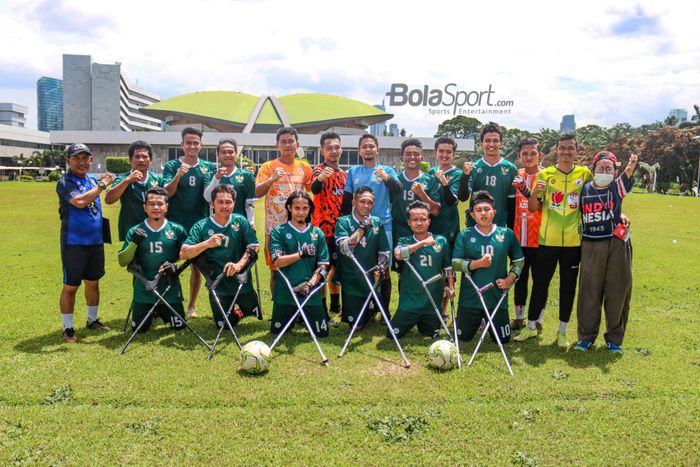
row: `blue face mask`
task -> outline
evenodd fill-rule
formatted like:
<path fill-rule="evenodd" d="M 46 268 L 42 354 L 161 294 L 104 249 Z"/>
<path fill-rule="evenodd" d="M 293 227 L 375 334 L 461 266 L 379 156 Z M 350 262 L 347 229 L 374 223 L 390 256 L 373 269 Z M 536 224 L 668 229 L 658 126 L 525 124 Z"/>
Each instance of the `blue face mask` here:
<path fill-rule="evenodd" d="M 594 181 L 595 185 L 599 187 L 604 188 L 610 185 L 612 182 L 614 178 L 614 174 L 601 173 L 597 173 L 595 174 L 594 175 Z"/>

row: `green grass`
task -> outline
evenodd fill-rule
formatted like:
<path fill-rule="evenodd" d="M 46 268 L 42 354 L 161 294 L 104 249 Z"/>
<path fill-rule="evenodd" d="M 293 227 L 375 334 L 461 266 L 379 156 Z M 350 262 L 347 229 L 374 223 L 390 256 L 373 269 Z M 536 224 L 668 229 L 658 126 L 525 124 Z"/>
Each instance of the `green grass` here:
<path fill-rule="evenodd" d="M 107 275 L 102 282 L 101 318 L 114 328 L 104 335 L 84 330 L 84 302 L 80 298 L 76 316 L 79 345 L 62 344 L 57 300 L 61 288 L 57 204 L 53 183 L 0 183 L 0 253 L 5 260 L 0 272 L 0 465 L 211 464 L 398 464 L 634 465 L 651 464 L 698 465 L 700 430 L 700 285 L 695 268 L 700 254 L 697 238 L 700 199 L 635 194 L 627 198 L 624 206 L 633 223 L 635 283 L 624 357 L 611 356 L 598 341 L 596 350 L 587 354 L 562 352 L 553 345 L 557 305 L 556 281 L 552 284 L 543 340 L 506 346 L 516 377 L 511 379 L 494 344 L 487 342 L 471 368 L 438 374 L 423 363 L 429 343 L 414 332 L 402 340 L 413 367 L 404 370 L 393 344 L 382 337 L 385 328 L 373 324 L 355 340 L 347 356 L 337 359 L 347 328 L 335 329 L 321 344 L 331 359 L 329 368 L 319 365 L 319 356 L 305 332 L 295 330 L 275 351 L 270 373 L 256 377 L 238 373 L 236 348 L 227 337 L 212 361 L 206 361 L 206 351 L 189 332 L 174 334 L 162 324 L 134 341 L 123 357 L 115 355 L 128 336 L 120 331 L 130 299 L 130 277 L 116 262 L 117 245 L 107 245 Z M 271 342 L 266 322 L 246 319 L 238 329 L 243 341 L 260 339 Z M 215 334 L 204 292 L 194 326 L 211 342 Z M 264 310 L 268 317 L 271 310 L 266 269 L 261 262 Z M 105 214 L 116 221 L 117 209 L 108 207 Z M 568 332 L 571 340 L 575 338 L 575 318 Z"/>

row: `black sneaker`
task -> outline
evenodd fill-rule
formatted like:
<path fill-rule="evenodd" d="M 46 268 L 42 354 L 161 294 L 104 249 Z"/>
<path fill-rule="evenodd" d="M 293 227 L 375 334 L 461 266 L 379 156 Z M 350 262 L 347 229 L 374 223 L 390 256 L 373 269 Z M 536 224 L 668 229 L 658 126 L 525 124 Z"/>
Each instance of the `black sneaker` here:
<path fill-rule="evenodd" d="M 95 320 L 86 324 L 86 327 L 89 329 L 103 331 L 108 331 L 112 329 L 102 323 L 97 319 L 95 319 Z"/>
<path fill-rule="evenodd" d="M 64 329 L 62 334 L 63 338 L 63 341 L 69 343 L 76 343 L 78 342 L 78 338 L 75 334 L 74 328 L 67 328 L 65 329 Z"/>

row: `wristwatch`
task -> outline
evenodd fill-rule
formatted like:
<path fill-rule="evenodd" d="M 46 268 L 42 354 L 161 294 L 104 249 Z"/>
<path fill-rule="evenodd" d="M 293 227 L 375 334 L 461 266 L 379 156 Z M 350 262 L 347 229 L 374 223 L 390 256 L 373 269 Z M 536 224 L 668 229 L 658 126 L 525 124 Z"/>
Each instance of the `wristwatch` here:
<path fill-rule="evenodd" d="M 103 190 L 106 190 L 107 186 L 102 180 L 98 180 L 97 182 L 97 186 Z"/>

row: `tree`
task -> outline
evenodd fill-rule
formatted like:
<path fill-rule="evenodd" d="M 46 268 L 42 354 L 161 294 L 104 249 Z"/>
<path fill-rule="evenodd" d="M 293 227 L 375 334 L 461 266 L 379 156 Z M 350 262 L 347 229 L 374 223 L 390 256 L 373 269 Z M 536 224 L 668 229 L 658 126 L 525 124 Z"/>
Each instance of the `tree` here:
<path fill-rule="evenodd" d="M 406 137 L 406 132 L 405 128 L 402 128 L 400 132 L 400 136 L 402 137 Z"/>
<path fill-rule="evenodd" d="M 533 136 L 530 132 L 514 128 L 510 129 L 503 128 L 503 139 L 501 148 L 501 152 L 504 157 L 512 162 L 516 160 L 519 144 L 522 139 Z"/>
<path fill-rule="evenodd" d="M 478 119 L 461 115 L 460 115 L 450 119 L 443 121 L 438 127 L 435 137 L 447 136 L 458 139 L 475 138 L 480 132 L 483 125 Z"/>
<path fill-rule="evenodd" d="M 668 116 L 667 116 L 663 123 L 666 126 L 673 126 L 677 125 L 678 121 L 678 119 L 676 116 L 670 115 Z"/>

